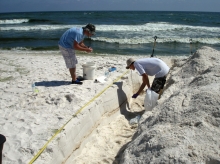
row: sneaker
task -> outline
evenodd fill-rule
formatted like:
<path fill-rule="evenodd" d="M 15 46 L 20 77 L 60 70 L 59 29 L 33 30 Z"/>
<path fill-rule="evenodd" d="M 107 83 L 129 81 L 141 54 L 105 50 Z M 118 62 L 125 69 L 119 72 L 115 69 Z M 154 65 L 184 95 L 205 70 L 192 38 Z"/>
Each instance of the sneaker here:
<path fill-rule="evenodd" d="M 72 81 L 72 84 L 77 84 L 82 85 L 83 83 L 77 80 L 76 81 Z"/>

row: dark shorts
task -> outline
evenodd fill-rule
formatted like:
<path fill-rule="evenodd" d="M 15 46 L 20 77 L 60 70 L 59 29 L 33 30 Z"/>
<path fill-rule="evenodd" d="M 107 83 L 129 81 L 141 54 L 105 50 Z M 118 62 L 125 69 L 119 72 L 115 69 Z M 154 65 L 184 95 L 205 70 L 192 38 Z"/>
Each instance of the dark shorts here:
<path fill-rule="evenodd" d="M 166 76 L 163 76 L 165 77 L 155 78 L 152 84 L 151 89 L 152 90 L 157 93 L 159 93 L 161 89 L 163 89 L 166 82 Z"/>

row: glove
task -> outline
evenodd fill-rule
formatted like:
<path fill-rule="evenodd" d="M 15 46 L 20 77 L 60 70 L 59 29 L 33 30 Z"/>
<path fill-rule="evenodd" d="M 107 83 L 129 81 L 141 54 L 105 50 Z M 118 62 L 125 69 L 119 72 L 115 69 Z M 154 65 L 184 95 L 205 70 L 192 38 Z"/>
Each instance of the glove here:
<path fill-rule="evenodd" d="M 135 94 L 131 97 L 133 98 L 137 98 L 139 94 Z"/>

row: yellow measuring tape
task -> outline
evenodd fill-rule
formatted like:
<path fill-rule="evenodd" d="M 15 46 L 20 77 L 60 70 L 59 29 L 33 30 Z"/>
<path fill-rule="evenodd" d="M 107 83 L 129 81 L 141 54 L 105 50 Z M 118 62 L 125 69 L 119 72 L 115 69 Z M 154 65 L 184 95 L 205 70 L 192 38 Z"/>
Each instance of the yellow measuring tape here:
<path fill-rule="evenodd" d="M 71 120 L 75 117 L 87 106 L 92 102 L 104 92 L 111 86 L 116 82 L 122 78 L 120 77 L 123 77 L 126 73 L 127 75 L 128 71 L 126 71 L 120 76 L 104 89 L 94 97 L 87 103 L 76 112 L 71 119 L 70 119 L 59 129 L 57 131 L 47 142 L 40 150 L 33 158 L 29 163 L 30 164 L 32 164 L 42 153 L 46 148 L 49 143 L 58 135 Z"/>

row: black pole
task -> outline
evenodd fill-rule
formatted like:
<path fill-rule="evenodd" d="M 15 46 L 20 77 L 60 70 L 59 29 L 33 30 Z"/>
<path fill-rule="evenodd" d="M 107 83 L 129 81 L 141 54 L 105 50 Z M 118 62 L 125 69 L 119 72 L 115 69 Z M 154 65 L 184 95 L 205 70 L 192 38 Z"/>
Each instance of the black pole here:
<path fill-rule="evenodd" d="M 6 137 L 4 135 L 0 134 L 0 164 L 2 164 L 2 154 L 4 142 L 6 141 Z"/>
<path fill-rule="evenodd" d="M 153 50 L 151 56 L 152 58 L 154 53 L 154 48 L 156 44 L 157 35 L 156 37 L 155 35 L 154 40 Z"/>

